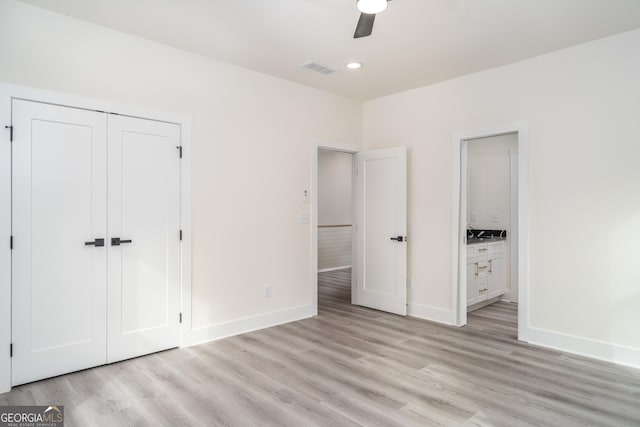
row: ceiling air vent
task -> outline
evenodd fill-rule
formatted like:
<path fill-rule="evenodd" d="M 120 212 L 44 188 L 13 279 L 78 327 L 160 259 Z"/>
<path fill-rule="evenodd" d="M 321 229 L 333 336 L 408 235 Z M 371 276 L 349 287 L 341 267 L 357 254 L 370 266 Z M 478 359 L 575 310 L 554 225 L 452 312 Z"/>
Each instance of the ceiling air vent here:
<path fill-rule="evenodd" d="M 333 73 L 336 71 L 334 70 L 314 62 L 310 62 L 301 66 L 304 68 L 324 75 L 328 75 Z"/>

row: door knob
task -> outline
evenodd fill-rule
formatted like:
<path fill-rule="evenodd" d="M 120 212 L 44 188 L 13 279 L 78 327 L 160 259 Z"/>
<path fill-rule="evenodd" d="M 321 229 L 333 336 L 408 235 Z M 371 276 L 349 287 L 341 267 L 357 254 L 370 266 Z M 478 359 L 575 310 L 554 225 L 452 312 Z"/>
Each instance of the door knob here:
<path fill-rule="evenodd" d="M 87 246 L 88 246 L 92 245 L 96 247 L 103 247 L 104 245 L 104 239 L 102 238 L 97 238 L 93 241 L 85 242 L 84 245 Z"/>
<path fill-rule="evenodd" d="M 402 242 L 406 240 L 406 238 L 402 236 L 399 236 L 395 237 L 391 237 L 390 239 L 395 241 Z"/>
<path fill-rule="evenodd" d="M 132 240 L 130 239 L 125 240 L 118 237 L 112 237 L 111 240 L 111 246 L 118 246 L 122 243 L 132 243 Z"/>

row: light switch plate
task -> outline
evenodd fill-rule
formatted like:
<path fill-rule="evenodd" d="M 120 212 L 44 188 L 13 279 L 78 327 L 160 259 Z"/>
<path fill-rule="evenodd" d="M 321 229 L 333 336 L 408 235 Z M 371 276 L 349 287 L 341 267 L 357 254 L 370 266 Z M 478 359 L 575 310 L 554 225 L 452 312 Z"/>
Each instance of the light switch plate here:
<path fill-rule="evenodd" d="M 491 219 L 493 223 L 499 223 L 499 214 L 495 212 L 491 214 Z"/>
<path fill-rule="evenodd" d="M 310 217 L 309 213 L 305 212 L 304 212 L 300 214 L 300 224 L 308 224 L 310 221 Z"/>

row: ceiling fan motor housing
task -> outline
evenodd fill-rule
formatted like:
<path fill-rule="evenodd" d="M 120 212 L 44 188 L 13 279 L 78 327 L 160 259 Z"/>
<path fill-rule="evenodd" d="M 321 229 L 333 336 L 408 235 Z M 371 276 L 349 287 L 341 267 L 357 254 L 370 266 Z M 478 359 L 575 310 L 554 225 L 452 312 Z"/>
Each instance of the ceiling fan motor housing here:
<path fill-rule="evenodd" d="M 358 9 L 363 13 L 370 14 L 374 14 L 379 13 L 383 11 L 387 8 L 387 0 L 358 0 L 357 5 Z"/>

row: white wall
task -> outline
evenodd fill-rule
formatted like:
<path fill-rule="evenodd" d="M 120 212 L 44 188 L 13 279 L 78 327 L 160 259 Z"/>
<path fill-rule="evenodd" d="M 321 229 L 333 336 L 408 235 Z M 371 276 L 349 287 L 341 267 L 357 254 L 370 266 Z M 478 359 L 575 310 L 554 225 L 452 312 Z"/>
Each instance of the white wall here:
<path fill-rule="evenodd" d="M 353 155 L 349 153 L 323 149 L 318 150 L 318 221 L 319 225 L 343 225 L 352 223 L 352 167 Z"/>
<path fill-rule="evenodd" d="M 352 167 L 353 155 L 349 153 L 323 149 L 318 149 L 318 156 L 318 271 L 324 271 L 352 266 L 352 206 Z M 340 227 L 326 227 L 330 225 L 340 225 Z"/>
<path fill-rule="evenodd" d="M 494 137 L 468 141 L 467 156 L 468 171 L 467 176 L 468 181 L 467 200 L 467 223 L 476 229 L 489 229 L 496 230 L 505 229 L 509 231 L 510 227 L 510 155 L 509 150 L 515 148 L 517 143 L 517 134 Z M 497 221 L 493 222 L 493 214 L 497 214 Z M 471 215 L 475 212 L 476 216 Z"/>
<path fill-rule="evenodd" d="M 318 228 L 318 271 L 321 272 L 348 268 L 352 266 L 352 226 L 347 227 L 322 227 Z"/>
<path fill-rule="evenodd" d="M 640 29 L 506 66 L 367 102 L 364 106 L 364 142 L 367 149 L 406 144 L 409 148 L 409 225 L 412 238 L 409 242 L 409 269 L 413 284 L 408 302 L 425 306 L 434 311 L 451 311 L 452 279 L 452 132 L 526 121 L 530 124 L 529 175 L 529 296 L 530 306 L 529 325 L 534 332 L 532 341 L 640 366 L 640 335 L 637 330 L 640 319 L 640 271 L 637 267 L 637 245 L 640 240 L 640 169 L 637 164 L 640 157 L 640 48 Z"/>
<path fill-rule="evenodd" d="M 300 214 L 311 209 L 303 200 L 303 191 L 310 186 L 310 142 L 313 138 L 359 145 L 361 138 L 361 103 L 96 26 L 11 0 L 0 0 L 0 81 L 192 115 L 193 271 L 193 326 L 204 331 L 202 339 L 219 336 L 217 326 L 242 319 L 241 329 L 260 327 L 260 322 L 247 322 L 246 318 L 310 305 L 310 224 L 300 224 Z M 268 282 L 273 288 L 271 299 L 263 297 L 263 286 Z"/>

